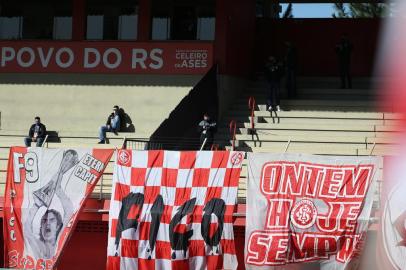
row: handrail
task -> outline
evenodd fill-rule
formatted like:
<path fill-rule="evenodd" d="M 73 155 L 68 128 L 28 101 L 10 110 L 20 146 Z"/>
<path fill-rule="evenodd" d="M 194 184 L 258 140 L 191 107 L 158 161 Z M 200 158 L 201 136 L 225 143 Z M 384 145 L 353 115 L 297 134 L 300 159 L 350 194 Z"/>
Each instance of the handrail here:
<path fill-rule="evenodd" d="M 286 146 L 285 149 L 284 153 L 286 153 L 290 145 L 291 141 L 291 139 L 288 140 L 290 141 L 288 141 Z"/>
<path fill-rule="evenodd" d="M 41 145 L 41 147 L 44 147 L 47 142 L 47 140 L 49 136 L 48 134 L 47 134 L 44 139 L 44 140 Z"/>
<path fill-rule="evenodd" d="M 248 104 L 248 108 L 251 112 L 251 129 L 255 130 L 255 125 L 254 120 L 255 110 L 256 102 L 254 97 L 252 95 L 250 98 L 249 96 Z"/>
<path fill-rule="evenodd" d="M 230 134 L 230 136 L 232 140 L 232 150 L 235 150 L 236 131 L 236 128 L 237 124 L 235 120 L 231 120 L 229 124 Z"/>

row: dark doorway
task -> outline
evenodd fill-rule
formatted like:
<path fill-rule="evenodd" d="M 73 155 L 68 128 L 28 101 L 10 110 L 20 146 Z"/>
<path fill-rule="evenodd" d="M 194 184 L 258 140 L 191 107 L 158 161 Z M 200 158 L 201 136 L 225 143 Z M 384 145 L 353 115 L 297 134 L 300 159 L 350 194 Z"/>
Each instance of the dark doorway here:
<path fill-rule="evenodd" d="M 175 6 L 173 16 L 173 21 L 172 36 L 174 40 L 195 40 L 197 35 L 197 20 L 195 7 L 189 6 Z"/>

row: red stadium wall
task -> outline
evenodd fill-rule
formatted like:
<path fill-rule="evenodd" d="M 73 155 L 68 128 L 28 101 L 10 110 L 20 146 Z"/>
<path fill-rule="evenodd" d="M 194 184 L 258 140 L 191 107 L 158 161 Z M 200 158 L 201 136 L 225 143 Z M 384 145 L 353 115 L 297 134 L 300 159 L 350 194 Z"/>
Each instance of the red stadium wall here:
<path fill-rule="evenodd" d="M 219 74 L 221 74 L 245 77 L 251 74 L 253 67 L 254 41 L 255 39 L 255 1 L 237 0 L 218 0 L 216 3 L 216 27 L 214 51 L 215 51 L 215 60 L 219 67 Z"/>
<path fill-rule="evenodd" d="M 270 55 L 278 57 L 283 57 L 285 52 L 284 41 L 290 41 L 296 46 L 298 57 L 298 74 L 304 76 L 338 76 L 338 61 L 335 51 L 335 47 L 343 34 L 347 34 L 354 47 L 352 56 L 351 71 L 354 76 L 371 76 L 373 72 L 375 62 L 374 62 L 378 44 L 381 20 L 377 19 L 289 19 L 285 20 L 257 19 L 256 29 L 255 52 L 255 61 L 256 69 L 261 71 L 265 58 Z"/>

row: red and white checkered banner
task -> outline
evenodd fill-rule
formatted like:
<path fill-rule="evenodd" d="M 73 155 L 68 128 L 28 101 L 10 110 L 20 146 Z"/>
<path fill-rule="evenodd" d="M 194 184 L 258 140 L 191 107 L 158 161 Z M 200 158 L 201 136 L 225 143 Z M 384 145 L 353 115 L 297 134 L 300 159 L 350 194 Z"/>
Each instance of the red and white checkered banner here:
<path fill-rule="evenodd" d="M 331 157 L 310 155 L 288 154 L 248 153 L 248 179 L 245 258 L 246 269 L 269 269 L 286 264 L 310 262 L 320 265 L 314 267 L 331 270 L 346 269 L 356 266 L 367 232 L 376 184 L 377 172 L 382 158 L 376 157 Z"/>
<path fill-rule="evenodd" d="M 76 223 L 78 215 L 85 201 L 92 191 L 103 172 L 113 153 L 113 150 L 79 149 L 57 149 L 12 147 L 10 151 L 7 175 L 7 180 L 5 194 L 3 231 L 5 255 L 5 267 L 21 269 L 54 269 Z"/>
<path fill-rule="evenodd" d="M 166 269 L 236 269 L 237 261 L 234 240 L 232 216 L 235 208 L 239 178 L 244 154 L 240 152 L 214 151 L 141 151 L 119 150 L 117 156 L 117 162 L 114 170 L 112 195 L 110 208 L 107 270 L 139 269 L 143 270 Z"/>

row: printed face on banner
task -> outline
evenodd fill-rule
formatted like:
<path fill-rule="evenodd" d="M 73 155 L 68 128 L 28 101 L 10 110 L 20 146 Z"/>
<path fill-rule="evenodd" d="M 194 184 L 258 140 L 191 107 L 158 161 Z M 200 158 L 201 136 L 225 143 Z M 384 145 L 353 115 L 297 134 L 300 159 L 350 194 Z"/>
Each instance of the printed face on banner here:
<path fill-rule="evenodd" d="M 286 160 L 267 162 L 263 164 L 260 174 L 259 183 L 260 200 L 257 205 L 261 205 L 260 201 L 265 202 L 267 215 L 263 220 L 263 227 L 254 229 L 247 224 L 246 264 L 258 266 L 276 266 L 291 263 L 327 260 L 333 258 L 336 262 L 345 264 L 353 258 L 358 256 L 365 237 L 364 224 L 360 225 L 359 217 L 363 210 L 364 200 L 369 190 L 374 173 L 375 167 L 374 163 L 355 165 L 335 165 L 306 162 L 293 162 L 288 159 Z M 248 205 L 247 219 L 252 218 L 249 212 L 252 208 Z M 256 193 L 249 189 L 249 196 Z"/>
<path fill-rule="evenodd" d="M 239 152 L 211 151 L 198 152 L 194 151 L 177 152 L 173 151 L 139 151 L 119 150 L 113 177 L 113 189 L 110 207 L 107 269 L 143 269 L 147 270 L 162 269 L 236 269 L 237 263 L 234 241 L 232 217 L 236 201 L 239 177 L 244 154 Z"/>
<path fill-rule="evenodd" d="M 7 222 L 6 231 L 6 250 L 8 267 L 13 268 L 36 269 L 51 269 L 62 250 L 79 210 L 85 199 L 89 195 L 105 167 L 112 154 L 112 150 L 108 150 L 105 154 L 98 157 L 90 150 L 26 148 L 12 148 L 9 161 L 12 165 L 12 171 L 8 171 L 7 189 L 6 187 L 5 217 Z"/>
<path fill-rule="evenodd" d="M 405 169 L 406 160 L 404 156 L 400 156 L 396 157 L 385 157 L 385 164 L 388 169 L 385 174 L 385 180 L 383 184 L 381 195 L 382 214 L 381 218 L 379 234 L 378 233 L 377 255 L 379 267 L 383 269 L 406 269 L 406 183 L 404 182 L 405 176 Z"/>

